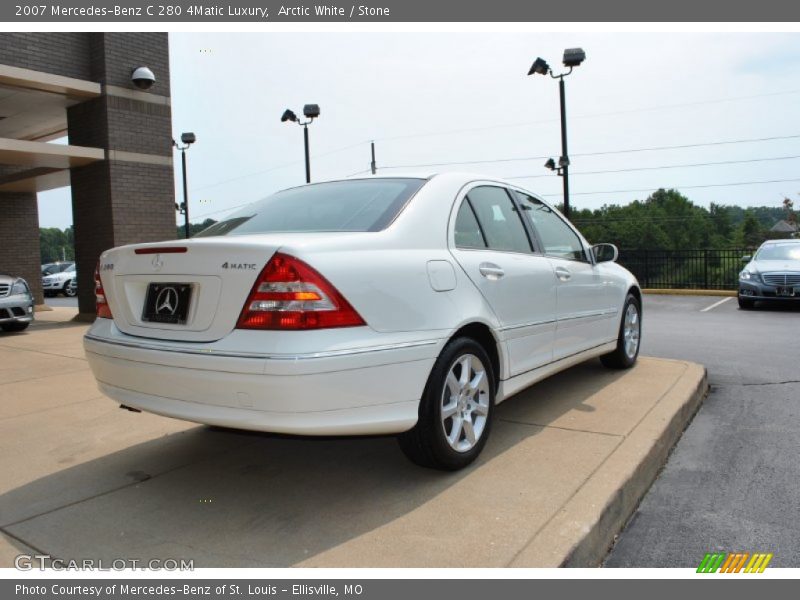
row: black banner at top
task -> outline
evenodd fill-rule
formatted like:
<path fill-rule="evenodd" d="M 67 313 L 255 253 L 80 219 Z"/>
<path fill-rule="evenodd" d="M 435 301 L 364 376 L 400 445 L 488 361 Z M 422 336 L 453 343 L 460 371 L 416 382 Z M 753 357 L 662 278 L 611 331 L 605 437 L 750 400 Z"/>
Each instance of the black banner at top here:
<path fill-rule="evenodd" d="M 290 22 L 298 23 L 343 22 L 672 22 L 791 22 L 800 20 L 800 3 L 783 0 L 761 0 L 757 2 L 741 0 L 680 0 L 658 1 L 626 0 L 566 0 L 559 2 L 536 0 L 355 0 L 322 2 L 261 0 L 10 0 L 0 3 L 0 18 L 6 23 L 57 22 Z"/>

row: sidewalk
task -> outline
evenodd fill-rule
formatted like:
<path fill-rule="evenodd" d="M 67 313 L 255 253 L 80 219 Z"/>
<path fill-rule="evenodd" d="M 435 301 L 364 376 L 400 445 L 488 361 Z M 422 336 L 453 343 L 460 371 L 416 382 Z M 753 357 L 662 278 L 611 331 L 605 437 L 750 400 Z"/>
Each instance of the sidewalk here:
<path fill-rule="evenodd" d="M 126 412 L 99 394 L 83 357 L 81 337 L 88 326 L 70 321 L 69 308 L 50 311 L 25 333 L 0 336 L 0 566 L 12 566 L 14 555 L 36 551 L 64 558 L 193 558 L 196 567 L 271 566 L 375 566 L 474 567 L 596 565 L 649 485 L 706 391 L 705 369 L 689 362 L 642 358 L 633 370 L 612 373 L 593 360 L 543 382 L 498 406 L 494 430 L 482 457 L 472 468 L 450 474 L 421 469 L 406 461 L 392 438 L 304 439 L 214 429 L 152 415 Z"/>

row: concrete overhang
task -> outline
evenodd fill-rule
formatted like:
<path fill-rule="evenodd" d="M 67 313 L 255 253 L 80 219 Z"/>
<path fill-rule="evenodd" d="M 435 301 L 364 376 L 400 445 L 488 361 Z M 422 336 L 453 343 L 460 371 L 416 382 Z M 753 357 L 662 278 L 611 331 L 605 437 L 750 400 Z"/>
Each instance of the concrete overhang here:
<path fill-rule="evenodd" d="M 0 84 L 12 87 L 45 92 L 71 97 L 80 101 L 99 96 L 102 92 L 100 84 L 93 82 L 47 73 L 0 64 Z"/>
<path fill-rule="evenodd" d="M 11 138 L 25 140 L 47 141 L 65 136 L 67 128 L 67 108 L 101 95 L 102 89 L 98 83 L 0 64 L 0 138 Z"/>
<path fill-rule="evenodd" d="M 0 175 L 0 191 L 9 192 L 38 192 L 70 185 L 69 168 L 83 166 L 105 159 L 104 149 L 0 138 L 0 164 L 7 165 L 18 168 Z"/>

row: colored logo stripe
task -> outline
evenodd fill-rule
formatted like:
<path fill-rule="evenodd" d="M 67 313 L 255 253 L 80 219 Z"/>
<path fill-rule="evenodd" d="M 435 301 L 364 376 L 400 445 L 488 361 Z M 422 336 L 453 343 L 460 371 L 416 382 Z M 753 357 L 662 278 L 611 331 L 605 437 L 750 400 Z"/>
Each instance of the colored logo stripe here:
<path fill-rule="evenodd" d="M 747 567 L 744 572 L 747 573 L 763 573 L 773 556 L 770 552 L 769 554 L 754 554 Z"/>
<path fill-rule="evenodd" d="M 697 569 L 696 573 L 712 573 L 716 572 L 725 573 L 740 573 L 743 568 L 745 573 L 763 573 L 773 557 L 773 553 L 756 553 L 752 554 L 746 553 L 706 553 Z"/>

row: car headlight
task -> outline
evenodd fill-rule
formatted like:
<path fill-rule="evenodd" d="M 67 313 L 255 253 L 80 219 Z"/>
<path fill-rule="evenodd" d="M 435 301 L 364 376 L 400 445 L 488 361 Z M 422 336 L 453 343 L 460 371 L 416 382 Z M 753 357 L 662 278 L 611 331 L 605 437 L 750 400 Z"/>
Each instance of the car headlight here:
<path fill-rule="evenodd" d="M 751 281 L 756 281 L 756 282 L 760 280 L 759 274 L 757 272 L 753 272 L 746 269 L 741 272 L 739 276 L 740 280 Z"/>
<path fill-rule="evenodd" d="M 11 295 L 24 294 L 28 294 L 29 290 L 27 285 L 25 281 L 17 280 L 12 286 L 10 292 Z"/>

